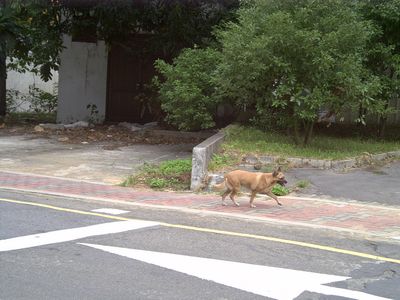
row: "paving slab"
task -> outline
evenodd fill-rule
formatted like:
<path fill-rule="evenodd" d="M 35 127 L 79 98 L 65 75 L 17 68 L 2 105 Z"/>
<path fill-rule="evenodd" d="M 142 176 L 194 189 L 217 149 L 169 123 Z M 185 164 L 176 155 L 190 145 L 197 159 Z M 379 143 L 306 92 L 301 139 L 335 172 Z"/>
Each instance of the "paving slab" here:
<path fill-rule="evenodd" d="M 146 163 L 157 163 L 166 160 L 181 158 L 190 158 L 193 144 L 164 145 L 157 145 L 137 144 L 108 150 L 103 143 L 83 144 L 70 144 L 62 143 L 52 139 L 37 138 L 29 135 L 17 135 L 13 136 L 0 136 L 0 169 L 7 171 L 21 172 L 60 177 L 115 184 L 120 183 L 128 176 L 137 172 L 139 167 Z"/>
<path fill-rule="evenodd" d="M 0 188 L 19 190 L 104 201 L 122 202 L 127 204 L 146 207 L 173 209 L 193 213 L 203 213 L 228 217 L 241 218 L 299 226 L 335 230 L 356 234 L 361 237 L 373 237 L 400 241 L 400 206 L 373 205 L 361 203 L 356 201 L 338 201 L 314 198 L 280 197 L 283 207 L 277 206 L 273 200 L 265 201 L 259 198 L 255 201 L 257 208 L 248 207 L 248 197 L 239 197 L 241 207 L 237 207 L 232 205 L 222 206 L 218 195 L 206 194 L 163 192 L 139 190 L 104 184 L 99 184 L 81 181 L 0 171 Z"/>

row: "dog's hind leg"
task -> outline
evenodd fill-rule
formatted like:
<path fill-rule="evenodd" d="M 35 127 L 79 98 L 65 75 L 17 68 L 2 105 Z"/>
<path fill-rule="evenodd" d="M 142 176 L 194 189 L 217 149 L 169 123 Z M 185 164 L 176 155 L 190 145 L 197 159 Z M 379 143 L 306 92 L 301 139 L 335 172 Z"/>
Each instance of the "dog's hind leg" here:
<path fill-rule="evenodd" d="M 279 201 L 277 197 L 271 192 L 273 191 L 268 191 L 265 193 L 276 201 L 278 205 L 282 206 L 282 205 Z"/>

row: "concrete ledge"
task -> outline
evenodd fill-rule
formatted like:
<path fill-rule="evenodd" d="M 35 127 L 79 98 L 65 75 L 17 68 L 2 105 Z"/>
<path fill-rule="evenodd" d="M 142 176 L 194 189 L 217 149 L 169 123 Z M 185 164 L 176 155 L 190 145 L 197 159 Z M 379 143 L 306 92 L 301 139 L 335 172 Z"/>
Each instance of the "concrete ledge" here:
<path fill-rule="evenodd" d="M 211 137 L 213 133 L 211 132 L 193 132 L 173 131 L 169 130 L 149 129 L 144 129 L 144 134 L 155 137 L 171 137 L 175 138 L 192 139 L 198 139 L 198 140 L 202 139 L 206 139 Z"/>
<path fill-rule="evenodd" d="M 225 137 L 224 132 L 220 132 L 210 137 L 195 147 L 193 148 L 192 159 L 191 187 L 190 187 L 192 191 L 197 191 L 204 187 L 204 180 L 207 175 L 208 165 L 213 155 L 218 149 Z"/>
<path fill-rule="evenodd" d="M 323 160 L 319 159 L 299 158 L 286 158 L 271 156 L 264 156 L 256 157 L 252 155 L 250 156 L 244 157 L 243 162 L 246 164 L 253 165 L 258 164 L 265 165 L 273 163 L 284 164 L 288 164 L 293 167 L 309 167 L 321 169 L 344 169 L 353 168 L 367 164 L 370 164 L 375 161 L 381 161 L 392 158 L 400 158 L 400 151 L 391 151 L 391 152 L 376 154 L 369 154 L 367 153 L 359 157 L 342 160 Z"/>

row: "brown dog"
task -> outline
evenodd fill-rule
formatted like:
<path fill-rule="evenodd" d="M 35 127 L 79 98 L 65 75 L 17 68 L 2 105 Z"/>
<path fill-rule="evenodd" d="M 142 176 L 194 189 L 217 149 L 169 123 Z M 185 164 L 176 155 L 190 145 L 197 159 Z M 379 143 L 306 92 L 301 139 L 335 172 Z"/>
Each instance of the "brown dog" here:
<path fill-rule="evenodd" d="M 240 190 L 242 186 L 251 190 L 250 203 L 250 207 L 254 208 L 255 206 L 253 203 L 255 197 L 257 193 L 265 193 L 276 201 L 278 205 L 282 205 L 278 200 L 278 199 L 271 191 L 273 187 L 276 183 L 283 185 L 287 183 L 284 175 L 281 171 L 280 166 L 277 170 L 272 173 L 251 172 L 239 170 L 235 170 L 224 175 L 224 182 L 214 187 L 219 188 L 225 187 L 226 189 L 222 196 L 222 205 L 226 205 L 225 200 L 226 196 L 230 193 L 230 198 L 236 206 L 240 205 L 235 201 L 234 197 Z"/>

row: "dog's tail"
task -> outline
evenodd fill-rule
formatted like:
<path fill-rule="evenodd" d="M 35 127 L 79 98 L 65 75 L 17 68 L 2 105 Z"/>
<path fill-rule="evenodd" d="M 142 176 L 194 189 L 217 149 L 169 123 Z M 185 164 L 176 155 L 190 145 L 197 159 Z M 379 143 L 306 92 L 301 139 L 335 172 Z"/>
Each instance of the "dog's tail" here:
<path fill-rule="evenodd" d="M 226 189 L 226 179 L 224 179 L 224 181 L 219 184 L 214 185 L 212 186 L 212 190 L 217 191 L 221 191 L 225 189 Z"/>

